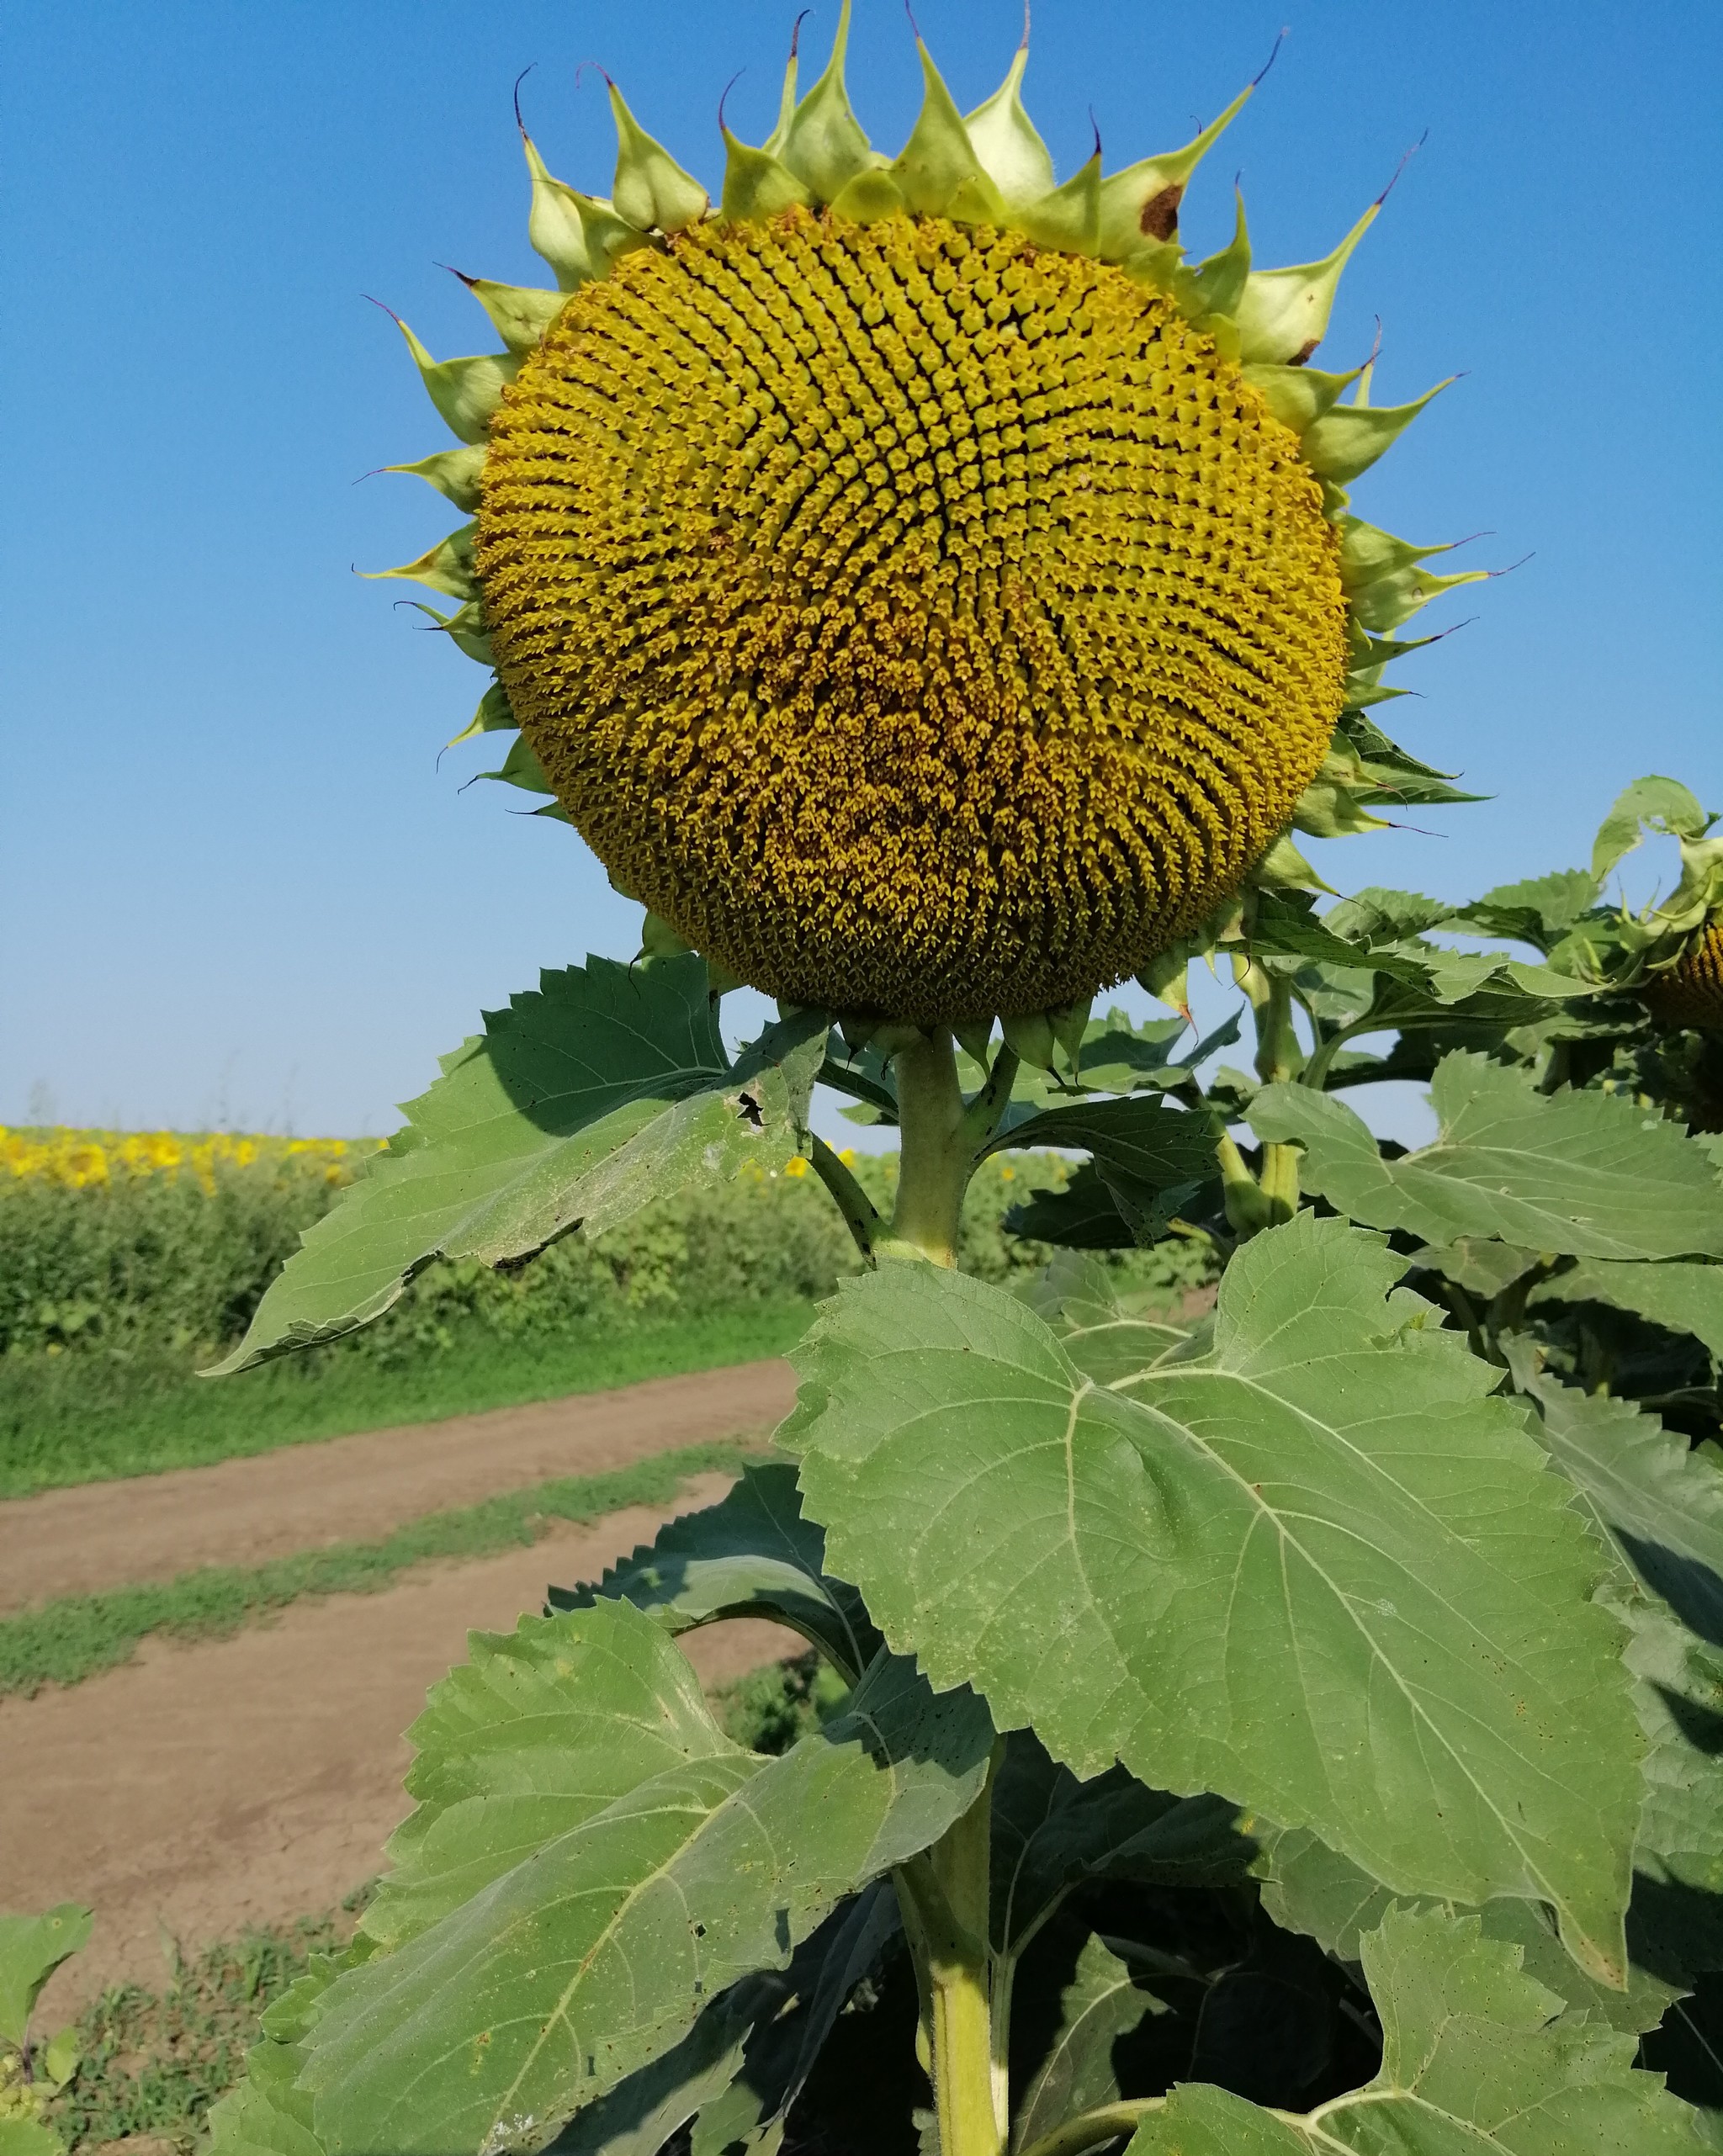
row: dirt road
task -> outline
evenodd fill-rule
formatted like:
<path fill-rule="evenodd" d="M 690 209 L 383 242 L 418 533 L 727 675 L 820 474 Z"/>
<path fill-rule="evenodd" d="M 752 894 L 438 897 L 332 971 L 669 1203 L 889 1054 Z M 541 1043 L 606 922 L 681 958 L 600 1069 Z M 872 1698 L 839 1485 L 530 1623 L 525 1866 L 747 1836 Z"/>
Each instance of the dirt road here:
<path fill-rule="evenodd" d="M 248 1565 L 338 1541 L 377 1538 L 415 1518 L 553 1478 L 608 1470 L 682 1445 L 771 1428 L 793 1405 L 794 1380 L 787 1363 L 773 1360 L 647 1381 L 628 1388 L 280 1449 L 262 1455 L 125 1481 L 91 1484 L 0 1502 L 0 1615 L 60 1595 L 163 1579 L 207 1565 Z"/>
<path fill-rule="evenodd" d="M 469 1629 L 503 1630 L 542 1604 L 545 1584 L 591 1578 L 677 1513 L 716 1499 L 728 1476 L 694 1477 L 675 1503 L 554 1528 L 531 1547 L 485 1560 L 418 1568 L 384 1592 L 303 1602 L 230 1640 L 198 1644 L 148 1640 L 132 1662 L 71 1688 L 0 1701 L 0 1910 L 31 1910 L 72 1898 L 97 1910 L 92 1948 L 55 1978 L 42 2011 L 64 2017 L 105 1984 L 128 1979 L 160 1985 L 164 1935 L 189 1947 L 327 1908 L 380 1868 L 382 1844 L 408 1808 L 400 1783 L 411 1754 L 404 1737 L 431 1683 L 464 1654 Z M 788 1367 L 776 1362 L 649 1382 L 623 1391 L 307 1445 L 211 1467 L 56 1492 L 0 1505 L 0 1608 L 380 1534 L 427 1512 L 562 1475 L 603 1471 L 689 1443 L 769 1428 L 792 1404 Z M 690 1658 L 710 1686 L 800 1650 L 796 1635 L 755 1624 L 720 1626 L 690 1640 Z"/>
<path fill-rule="evenodd" d="M 271 1623 L 214 1643 L 146 1642 L 135 1661 L 74 1687 L 0 1703 L 0 1909 L 24 1910 L 80 1899 L 98 1911 L 92 1948 L 58 1976 L 43 2010 L 50 2021 L 122 1977 L 160 1985 L 164 1932 L 191 1945 L 329 1907 L 380 1867 L 381 1845 L 408 1808 L 400 1783 L 411 1754 L 402 1734 L 421 1711 L 427 1687 L 464 1654 L 469 1629 L 510 1629 L 521 1612 L 539 1608 L 546 1583 L 590 1578 L 676 1512 L 717 1498 L 728 1478 L 708 1475 L 690 1482 L 681 1502 L 659 1512 L 642 1507 L 547 1535 L 531 1549 L 416 1573 L 385 1593 L 299 1602 Z M 690 1658 L 711 1685 L 801 1649 L 795 1635 L 753 1624 L 716 1627 L 690 1640 Z"/>

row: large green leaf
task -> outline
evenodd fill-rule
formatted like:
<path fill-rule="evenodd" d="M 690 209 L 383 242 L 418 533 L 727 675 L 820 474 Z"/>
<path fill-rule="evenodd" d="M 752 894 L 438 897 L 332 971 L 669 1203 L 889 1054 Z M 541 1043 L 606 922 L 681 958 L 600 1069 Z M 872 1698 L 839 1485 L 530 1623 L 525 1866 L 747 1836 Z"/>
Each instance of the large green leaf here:
<path fill-rule="evenodd" d="M 1698 2145 L 1694 2112 L 1664 2091 L 1661 2077 L 1634 2069 L 1636 2040 L 1580 2014 L 1561 2012 L 1562 2000 L 1523 1973 L 1518 1948 L 1482 1937 L 1476 1920 L 1394 1910 L 1361 1942 L 1365 1971 L 1384 2032 L 1383 2067 L 1366 2088 L 1333 2099 L 1302 2118 L 1259 2110 L 1218 2090 L 1193 2084 L 1178 2090 L 1138 2127 L 1127 2156 L 1331 2156 L 1339 2150 L 1365 2156 L 1691 2156 Z"/>
<path fill-rule="evenodd" d="M 1705 1154 L 1676 1127 L 1621 1096 L 1586 1092 L 1541 1095 L 1522 1073 L 1464 1052 L 1445 1057 L 1433 1077 L 1431 1096 L 1440 1128 L 1434 1143 L 1395 1160 L 1385 1158 L 1365 1123 L 1339 1100 L 1296 1084 L 1272 1084 L 1256 1094 L 1246 1112 L 1254 1131 L 1266 1142 L 1298 1142 L 1304 1149 L 1302 1181 L 1340 1211 L 1373 1227 L 1401 1229 L 1439 1246 L 1467 1237 L 1493 1237 L 1529 1250 L 1623 1260 L 1723 1255 L 1723 1190 Z"/>
<path fill-rule="evenodd" d="M 262 1301 L 244 1341 L 212 1374 L 227 1374 L 354 1329 L 387 1310 L 414 1274 L 437 1257 L 472 1258 L 492 1265 L 527 1256 L 577 1226 L 597 1235 L 703 1168 L 733 1176 L 747 1162 L 778 1168 L 796 1153 L 823 1047 L 825 1020 L 805 1011 L 772 1028 L 732 1067 L 723 1049 L 702 960 L 692 955 L 637 968 L 594 957 L 586 967 L 543 974 L 539 991 L 514 997 L 507 1010 L 486 1014 L 486 1031 L 443 1061 L 443 1077 L 407 1109 L 410 1122 L 305 1239 Z"/>
<path fill-rule="evenodd" d="M 1174 1107 L 1159 1097 L 1150 1095 L 1089 1102 L 1051 1110 L 1011 1126 L 986 1151 L 1050 1147 L 1088 1152 L 1118 1209 L 1139 1244 L 1153 1242 L 1164 1233 L 1169 1221 L 1193 1204 L 1208 1185 L 1219 1182 L 1215 1149 L 1218 1134 L 1209 1116 Z"/>
<path fill-rule="evenodd" d="M 1527 942 L 1547 953 L 1599 898 L 1599 887 L 1586 871 L 1571 870 L 1495 887 L 1478 900 L 1455 909 L 1452 924 L 1475 929 L 1484 934 Z"/>
<path fill-rule="evenodd" d="M 1694 1451 L 1684 1438 L 1630 1403 L 1567 1386 L 1538 1369 L 1534 1343 L 1517 1338 L 1508 1348 L 1515 1384 L 1537 1408 L 1537 1432 L 1562 1471 L 1579 1490 L 1593 1519 L 1647 1589 L 1667 1602 L 1685 1624 L 1713 1645 L 1723 1648 L 1723 1471 L 1710 1450 Z"/>
<path fill-rule="evenodd" d="M 872 1974 L 901 1931 L 896 1896 L 891 1883 L 881 1879 L 833 1915 L 797 1952 L 783 1977 L 750 1979 L 754 1984 L 777 1984 L 783 1996 L 779 2013 L 759 2023 L 727 2090 L 703 2107 L 692 2137 L 691 2156 L 720 2156 L 739 2145 L 751 2150 L 776 2148 L 775 2133 L 794 2104 L 847 2001 L 862 1979 Z"/>
<path fill-rule="evenodd" d="M 1258 1852 L 1252 1867 L 1261 1883 L 1262 1905 L 1278 1926 L 1312 1936 L 1326 1951 L 1348 1962 L 1359 1959 L 1360 1936 L 1378 1925 L 1397 1897 L 1302 1830 L 1281 1833 L 1258 1824 Z M 1498 1899 L 1477 1911 L 1421 1899 L 1418 1907 L 1446 1907 L 1450 1915 L 1477 1915 L 1485 1936 L 1504 1941 L 1523 1952 L 1526 1973 L 1574 2005 L 1584 2008 L 1620 2029 L 1638 2033 L 1656 2026 L 1685 1984 L 1658 1975 L 1640 1963 L 1645 1925 L 1638 1898 L 1628 1915 L 1629 1951 L 1635 1957 L 1625 1992 L 1595 1982 L 1567 1954 L 1540 1905 L 1523 1899 Z"/>
<path fill-rule="evenodd" d="M 1078 2113 L 1116 2100 L 1121 2092 L 1113 2063 L 1113 2047 L 1132 2034 L 1147 2014 L 1168 2010 L 1154 1994 L 1137 1985 L 1131 1966 L 1093 1935 L 1082 1947 L 1069 1980 L 1060 1994 L 1058 2026 L 1049 2047 L 1013 2107 L 1012 2147 L 1024 2149 Z"/>
<path fill-rule="evenodd" d="M 770 1617 L 801 1632 L 852 1681 L 872 1660 L 881 1642 L 855 1589 L 824 1574 L 824 1533 L 803 1515 L 793 1469 L 778 1463 L 745 1467 L 742 1478 L 719 1504 L 676 1520 L 593 1584 L 570 1591 L 551 1588 L 549 1600 L 558 1609 L 586 1608 L 599 1598 L 622 1598 L 648 1612 L 672 1634 L 720 1618 Z"/>
<path fill-rule="evenodd" d="M 743 2066 L 746 2039 L 782 2009 L 787 1997 L 783 1979 L 774 1974 L 746 1978 L 703 2011 L 684 2038 L 576 2115 L 553 2144 L 556 2156 L 655 2156 L 694 2116 L 720 2102 Z"/>
<path fill-rule="evenodd" d="M 1121 1295 L 1120 1279 L 1094 1260 L 1071 1253 L 1057 1257 L 1023 1291 L 1029 1306 L 1053 1327 L 1065 1349 L 1085 1376 L 1104 1383 L 1205 1353 L 1211 1344 L 1213 1323 L 1206 1310 L 1188 1318 L 1170 1318 L 1159 1306 L 1164 1291 L 1142 1289 Z"/>
<path fill-rule="evenodd" d="M 1685 1986 L 1697 1973 L 1723 1968 L 1723 1473 L 1711 1459 L 1630 1403 L 1569 1388 L 1538 1369 L 1533 1343 L 1522 1338 L 1508 1344 L 1515 1382 L 1537 1408 L 1535 1428 L 1577 1491 L 1579 1505 L 1618 1560 L 1621 1572 L 1606 1592 L 1632 1632 L 1625 1661 L 1635 1678 L 1635 1707 L 1650 1747 L 1644 1765 L 1646 1798 L 1639 1828 L 1629 1936 L 1634 1957 L 1664 1981 Z"/>
<path fill-rule="evenodd" d="M 470 1635 L 469 1659 L 431 1689 L 426 1710 L 407 1734 L 418 1752 L 406 1783 L 417 1806 L 388 1845 L 393 1867 L 362 1920 L 364 1932 L 386 1948 L 400 1947 L 539 1849 L 655 1777 L 698 1761 L 728 1757 L 732 1747 L 711 1719 L 694 1670 L 663 1631 L 640 1624 L 619 1625 L 609 1608 L 549 1618 L 523 1617 L 513 1634 Z"/>
<path fill-rule="evenodd" d="M 1019 1957 L 1073 1888 L 1086 1879 L 1104 1877 L 1181 1887 L 1237 1885 L 1249 1876 L 1257 1845 L 1240 1827 L 1235 1806 L 1207 1795 L 1181 1798 L 1149 1788 L 1119 1766 L 1085 1783 L 1051 1756 L 1032 1731 L 1019 1730 L 1010 1735 L 994 1787 L 991 1843 L 991 1933 L 994 1952 L 1005 1960 Z"/>
<path fill-rule="evenodd" d="M 320 2014 L 328 1990 L 345 1968 L 358 1966 L 372 1952 L 372 1942 L 362 1937 L 338 1956 L 312 1956 L 308 1969 L 262 2014 L 260 2040 L 247 2053 L 243 2078 L 209 2112 L 209 2156 L 326 2156 L 311 2124 L 311 2099 L 296 2083 L 304 2060 L 303 2039 Z"/>
<path fill-rule="evenodd" d="M 1036 1189 L 1026 1200 L 1008 1210 L 1003 1223 L 1013 1236 L 1079 1250 L 1133 1248 L 1137 1240 L 1110 1189 L 1091 1161 L 1079 1163 L 1064 1186 Z"/>
<path fill-rule="evenodd" d="M 796 1356 L 805 1385 L 778 1442 L 800 1456 L 807 1509 L 826 1524 L 830 1562 L 859 1585 L 887 1639 L 942 1685 L 973 1681 L 1006 1728 L 1027 1723 L 1079 1775 L 1102 1772 L 1116 1757 L 1146 1782 L 1186 1795 L 1212 1790 L 1286 1825 L 1306 1825 L 1396 1889 L 1479 1902 L 1503 1893 L 1550 1901 L 1572 1951 L 1609 1981 L 1622 1981 L 1622 1920 L 1641 1783 L 1620 1625 L 1588 1600 L 1604 1563 L 1511 1401 L 1489 1397 L 1498 1375 L 1437 1324 L 1431 1305 L 1393 1285 L 1401 1267 L 1376 1238 L 1307 1213 L 1244 1245 L 1222 1283 L 1211 1353 L 1098 1383 L 1022 1302 L 982 1283 L 903 1262 L 840 1289 Z"/>
<path fill-rule="evenodd" d="M 728 1744 L 713 1724 L 703 1756 L 656 1775 L 548 1845 L 427 1931 L 338 1981 L 309 2037 L 302 2084 L 313 2091 L 315 2129 L 331 2153 L 538 2148 L 553 2127 L 681 2040 L 713 1995 L 755 1971 L 779 1968 L 841 1898 L 931 1843 L 974 1800 L 985 1776 L 994 1734 L 983 1706 L 968 1691 L 936 1697 L 908 1663 L 882 1656 L 862 1678 L 846 1715 L 771 1761 Z M 606 1601 L 580 1614 L 591 1640 L 603 1633 L 655 1655 L 668 1645 L 660 1628 L 627 1602 Z"/>
<path fill-rule="evenodd" d="M 1377 974 L 1376 1009 L 1397 1011 L 1404 1022 L 1447 1019 L 1461 1006 L 1471 1016 L 1498 1015 L 1512 1024 L 1596 993 L 1593 985 L 1540 964 L 1528 965 L 1503 953 L 1449 951 L 1428 941 L 1420 932 L 1425 928 L 1466 925 L 1439 903 L 1407 894 L 1379 890 L 1359 894 L 1317 917 L 1303 897 L 1268 891 L 1258 895 L 1248 937 L 1253 956 L 1296 959 L 1328 969 Z"/>
<path fill-rule="evenodd" d="M 1723 1970 L 1723 1650 L 1695 1638 L 1657 1603 L 1641 1598 L 1626 1608 L 1635 1635 L 1626 1659 L 1637 1681 L 1635 1700 L 1651 1746 L 1645 1764 L 1646 1796 L 1636 1855 L 1636 1888 L 1628 1927 L 1634 1958 L 1666 1984 L 1687 1989 L 1700 1974 Z"/>
<path fill-rule="evenodd" d="M 1723 1361 L 1723 1266 L 1690 1263 L 1651 1263 L 1583 1258 L 1571 1268 L 1538 1285 L 1527 1298 L 1529 1307 L 1550 1301 L 1596 1301 L 1632 1311 L 1672 1332 L 1692 1333 L 1718 1359 Z"/>

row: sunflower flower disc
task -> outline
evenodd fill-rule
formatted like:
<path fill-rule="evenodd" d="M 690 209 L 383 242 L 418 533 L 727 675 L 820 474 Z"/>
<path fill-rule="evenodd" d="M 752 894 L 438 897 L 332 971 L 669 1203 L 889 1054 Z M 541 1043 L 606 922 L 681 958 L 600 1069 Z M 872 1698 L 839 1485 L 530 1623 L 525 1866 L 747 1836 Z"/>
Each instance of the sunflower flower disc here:
<path fill-rule="evenodd" d="M 1723 921 L 1710 922 L 1682 958 L 1673 967 L 1651 976 L 1641 989 L 1641 999 L 1655 1017 L 1665 1024 L 1701 1030 L 1723 1031 Z"/>
<path fill-rule="evenodd" d="M 578 290 L 506 391 L 491 423 L 476 540 L 487 621 L 512 709 L 569 816 L 622 887 L 741 977 L 785 999 L 924 1021 L 1036 1010 L 1078 999 L 1134 971 L 1231 893 L 1280 830 L 1322 762 L 1344 692 L 1348 628 L 1336 535 L 1296 437 L 1171 300 L 1109 265 L 936 217 L 853 220 L 798 209 L 759 224 L 708 221 L 623 256 L 608 278 Z"/>

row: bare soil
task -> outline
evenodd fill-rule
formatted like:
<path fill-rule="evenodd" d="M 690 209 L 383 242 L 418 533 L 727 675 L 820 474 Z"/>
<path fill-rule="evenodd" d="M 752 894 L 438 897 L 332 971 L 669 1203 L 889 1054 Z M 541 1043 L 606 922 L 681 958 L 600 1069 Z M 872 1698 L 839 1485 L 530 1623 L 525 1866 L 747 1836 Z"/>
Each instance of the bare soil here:
<path fill-rule="evenodd" d="M 643 1382 L 626 1388 L 279 1449 L 268 1454 L 145 1477 L 89 1484 L 0 1502 L 0 1615 L 57 1596 L 167 1579 L 208 1564 L 246 1565 L 344 1540 L 374 1539 L 426 1514 L 557 1477 L 607 1471 L 681 1446 L 771 1427 L 794 1403 L 794 1379 L 787 1364 L 777 1359 Z"/>
<path fill-rule="evenodd" d="M 411 1754 L 404 1737 L 432 1682 L 464 1655 L 469 1629 L 511 1629 L 519 1613 L 540 1608 L 546 1583 L 590 1578 L 677 1512 L 713 1501 L 728 1484 L 722 1475 L 695 1478 L 670 1508 L 634 1507 L 492 1559 L 426 1568 L 384 1593 L 304 1602 L 226 1641 L 192 1644 L 147 1640 L 134 1661 L 71 1688 L 0 1702 L 0 1909 L 29 1910 L 78 1899 L 98 1912 L 91 1948 L 56 1976 L 43 2001 L 44 2026 L 53 2026 L 105 1985 L 127 1978 L 160 1986 L 166 1939 L 193 1945 L 330 1907 L 380 1868 L 382 1843 L 409 1808 L 400 1785 Z M 106 1486 L 105 1566 L 79 1573 L 38 1563 L 34 1594 L 140 1576 L 120 1527 L 130 1507 L 161 1571 L 303 1547 L 319 1533 L 374 1532 L 429 1509 L 549 1475 L 620 1464 L 658 1449 L 767 1422 L 787 1400 L 781 1365 L 634 1387 L 623 1394 L 467 1419 L 468 1427 L 353 1438 L 178 1476 Z M 725 1624 L 692 1635 L 687 1651 L 709 1687 L 800 1650 L 800 1640 L 769 1624 Z M 210 1516 L 187 1490 L 177 1522 L 155 1495 L 169 1481 L 218 1490 Z M 36 1563 L 39 1555 L 10 1521 L 0 1522 L 0 1547 Z M 5 1508 L 58 1517 L 74 1491 Z M 320 1511 L 321 1498 L 346 1476 L 348 1510 Z M 396 1462 L 395 1493 L 381 1463 Z"/>

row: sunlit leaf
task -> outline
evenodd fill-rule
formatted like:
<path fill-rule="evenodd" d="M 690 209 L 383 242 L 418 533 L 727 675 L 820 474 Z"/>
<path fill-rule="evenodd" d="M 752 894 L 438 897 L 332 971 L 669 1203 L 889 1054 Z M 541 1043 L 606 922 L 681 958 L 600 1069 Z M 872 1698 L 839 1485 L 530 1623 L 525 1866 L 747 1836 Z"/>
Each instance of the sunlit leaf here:
<path fill-rule="evenodd" d="M 363 2150 L 538 2148 L 554 2124 L 599 2098 L 685 2036 L 708 2001 L 750 1973 L 785 1968 L 794 1949 L 845 1896 L 931 1843 L 971 1804 L 983 1782 L 994 1734 L 983 1707 L 968 1691 L 936 1697 L 909 1664 L 882 1656 L 856 1689 L 849 1712 L 775 1760 L 730 1745 L 711 1724 L 702 1755 L 654 1776 L 508 1872 L 429 1930 L 339 1980 L 305 2041 L 316 2131 L 332 2156 Z M 627 1602 L 607 1601 L 559 1622 L 656 1654 L 669 1650 L 662 1631 Z"/>
<path fill-rule="evenodd" d="M 1467 1237 L 1495 1237 L 1529 1250 L 1609 1259 L 1723 1255 L 1723 1190 L 1704 1153 L 1669 1122 L 1622 1096 L 1589 1092 L 1540 1094 L 1523 1073 L 1463 1052 L 1445 1057 L 1434 1073 L 1430 1096 L 1440 1127 L 1434 1143 L 1394 1160 L 1384 1156 L 1365 1123 L 1341 1101 L 1297 1084 L 1272 1084 L 1254 1095 L 1246 1114 L 1259 1138 L 1302 1146 L 1302 1182 L 1352 1219 L 1375 1227 L 1400 1229 L 1439 1246 Z"/>
<path fill-rule="evenodd" d="M 635 969 L 594 957 L 586 967 L 544 973 L 538 991 L 514 997 L 508 1009 L 487 1014 L 486 1031 L 444 1061 L 443 1078 L 407 1110 L 410 1121 L 314 1228 L 263 1298 L 244 1341 L 214 1374 L 229 1374 L 294 1349 L 338 1337 L 382 1314 L 420 1269 L 437 1257 L 471 1258 L 492 1265 L 526 1256 L 578 1226 L 597 1235 L 701 1171 L 734 1176 L 746 1162 L 778 1169 L 797 1153 L 824 1038 L 825 1020 L 808 1011 L 772 1028 L 732 1067 L 724 1052 L 702 960 L 692 955 Z"/>
<path fill-rule="evenodd" d="M 1498 1379 L 1418 1297 L 1393 1287 L 1401 1265 L 1373 1238 L 1307 1213 L 1243 1246 L 1222 1281 L 1211 1353 L 1098 1383 L 1022 1302 L 978 1282 L 901 1263 L 842 1288 L 797 1355 L 804 1391 L 778 1442 L 799 1455 L 808 1510 L 827 1526 L 829 1561 L 860 1587 L 886 1637 L 941 1683 L 974 1681 L 1005 1727 L 1027 1724 L 1079 1776 L 1100 1774 L 1117 1758 L 1147 1783 L 1187 1795 L 1214 1791 L 1287 1825 L 1307 1825 L 1393 1888 L 1477 1902 L 1506 1892 L 1552 1903 L 1572 1952 L 1619 1983 L 1630 1854 L 1641 1793 L 1619 1625 L 1588 1600 L 1604 1562 L 1511 1402 L 1488 1396 Z"/>

